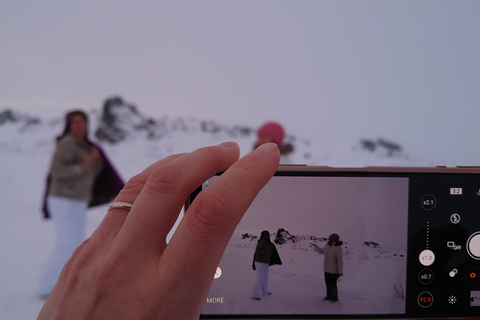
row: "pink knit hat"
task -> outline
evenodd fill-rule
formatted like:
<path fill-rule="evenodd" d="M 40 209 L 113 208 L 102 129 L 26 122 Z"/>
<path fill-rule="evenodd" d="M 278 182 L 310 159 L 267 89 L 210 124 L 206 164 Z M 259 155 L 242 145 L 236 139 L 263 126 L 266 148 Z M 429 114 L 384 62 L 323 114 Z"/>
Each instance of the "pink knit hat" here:
<path fill-rule="evenodd" d="M 329 241 L 338 242 L 339 242 L 339 238 L 340 239 L 338 234 L 334 233 L 332 233 L 329 237 Z"/>
<path fill-rule="evenodd" d="M 263 135 L 268 137 L 272 140 L 271 141 L 279 145 L 281 144 L 284 138 L 285 133 L 283 127 L 279 124 L 275 122 L 267 122 L 257 130 L 257 136 Z"/>

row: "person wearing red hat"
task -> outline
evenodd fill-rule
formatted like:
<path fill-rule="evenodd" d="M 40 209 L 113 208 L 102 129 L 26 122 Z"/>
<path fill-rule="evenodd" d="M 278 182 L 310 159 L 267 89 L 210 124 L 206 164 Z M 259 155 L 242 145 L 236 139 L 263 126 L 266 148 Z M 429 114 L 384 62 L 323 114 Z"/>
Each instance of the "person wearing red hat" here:
<path fill-rule="evenodd" d="M 321 249 L 316 243 L 310 243 L 314 249 L 314 251 L 325 256 L 324 261 L 324 272 L 326 287 L 326 295 L 325 300 L 329 300 L 332 302 L 338 301 L 338 295 L 337 282 L 339 277 L 343 275 L 343 253 L 341 245 L 344 243 L 340 239 L 338 234 L 332 233 L 329 237 L 326 245 Z"/>
<path fill-rule="evenodd" d="M 257 141 L 254 146 L 254 149 L 266 143 L 276 143 L 280 151 L 281 158 L 280 159 L 280 164 L 290 164 L 292 163 L 287 155 L 293 151 L 293 145 L 289 143 L 284 145 L 283 143 L 285 136 L 285 131 L 283 127 L 279 124 L 275 122 L 267 122 L 260 127 L 257 131 Z"/>

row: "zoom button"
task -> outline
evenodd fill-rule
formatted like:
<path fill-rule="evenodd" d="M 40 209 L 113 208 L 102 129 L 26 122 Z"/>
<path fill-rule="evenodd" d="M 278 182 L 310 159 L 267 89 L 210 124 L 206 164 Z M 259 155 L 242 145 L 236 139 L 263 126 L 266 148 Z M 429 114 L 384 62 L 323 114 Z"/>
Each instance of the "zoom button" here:
<path fill-rule="evenodd" d="M 421 206 L 424 210 L 429 211 L 435 208 L 436 204 L 436 199 L 433 195 L 429 194 L 425 194 L 421 199 Z"/>
<path fill-rule="evenodd" d="M 427 285 L 431 283 L 434 279 L 434 274 L 432 270 L 427 268 L 424 268 L 419 274 L 419 281 L 423 284 Z"/>

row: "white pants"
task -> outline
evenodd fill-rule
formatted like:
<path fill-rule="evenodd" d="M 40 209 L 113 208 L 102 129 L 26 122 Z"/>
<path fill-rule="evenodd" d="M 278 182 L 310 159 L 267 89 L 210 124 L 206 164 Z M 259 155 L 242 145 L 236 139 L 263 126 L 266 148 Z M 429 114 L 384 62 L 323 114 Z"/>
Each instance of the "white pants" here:
<path fill-rule="evenodd" d="M 40 280 L 40 286 L 39 290 L 41 295 L 48 295 L 55 285 L 62 269 L 65 264 L 72 255 L 75 249 L 85 240 L 86 214 L 88 203 L 84 201 L 52 196 L 47 197 L 47 204 L 53 223 L 54 221 L 55 239 L 54 249 L 47 263 L 44 267 Z"/>
<path fill-rule="evenodd" d="M 268 288 L 268 280 L 269 264 L 259 262 L 255 262 L 255 265 L 257 276 L 256 280 L 252 294 L 252 298 L 258 298 L 260 293 L 260 292 L 265 295 L 269 293 Z"/>

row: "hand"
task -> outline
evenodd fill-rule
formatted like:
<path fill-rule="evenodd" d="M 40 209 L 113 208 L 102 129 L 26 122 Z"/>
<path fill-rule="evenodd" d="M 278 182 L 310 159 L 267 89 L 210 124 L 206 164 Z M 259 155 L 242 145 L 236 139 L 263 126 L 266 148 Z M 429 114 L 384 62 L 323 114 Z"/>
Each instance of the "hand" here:
<path fill-rule="evenodd" d="M 38 319 L 198 319 L 221 256 L 236 226 L 258 193 L 275 172 L 279 162 L 279 150 L 274 144 L 266 144 L 239 160 L 239 149 L 235 143 L 227 143 L 219 146 L 204 148 L 191 153 L 171 156 L 155 163 L 136 176 L 129 180 L 115 201 L 134 203 L 130 210 L 115 208 L 110 211 L 90 238 L 80 245 L 65 266 L 54 289 L 43 306 Z M 185 214 L 170 242 L 166 245 L 166 237 L 176 220 L 187 196 L 206 180 L 217 172 L 226 170 L 224 174 L 198 195 Z"/>
<path fill-rule="evenodd" d="M 94 146 L 93 146 L 91 151 L 85 156 L 81 164 L 80 165 L 84 170 L 88 167 L 92 165 L 99 159 L 100 159 L 100 152 L 98 148 Z"/>
<path fill-rule="evenodd" d="M 319 246 L 318 245 L 314 243 L 310 243 L 310 244 L 313 248 L 315 252 L 322 253 L 323 253 Z"/>
<path fill-rule="evenodd" d="M 92 149 L 89 155 L 93 158 L 95 159 L 99 159 L 101 155 L 99 150 L 98 147 L 94 146 L 92 146 Z"/>

